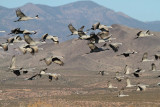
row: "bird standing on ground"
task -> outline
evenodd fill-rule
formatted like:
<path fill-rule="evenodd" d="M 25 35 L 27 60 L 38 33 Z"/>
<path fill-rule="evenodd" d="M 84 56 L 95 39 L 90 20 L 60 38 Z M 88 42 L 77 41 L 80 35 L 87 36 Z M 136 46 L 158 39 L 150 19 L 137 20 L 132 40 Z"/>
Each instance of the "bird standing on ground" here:
<path fill-rule="evenodd" d="M 130 69 L 127 64 L 124 69 L 124 74 L 130 74 Z"/>
<path fill-rule="evenodd" d="M 151 59 L 148 59 L 148 53 L 146 51 L 143 55 L 141 62 L 154 61 L 153 59 L 149 60 Z"/>
<path fill-rule="evenodd" d="M 126 83 L 127 83 L 126 87 L 135 87 L 137 85 L 131 85 L 130 79 L 127 77 L 126 79 Z"/>
<path fill-rule="evenodd" d="M 118 87 L 114 87 L 110 81 L 108 81 L 108 88 L 116 88 Z"/>
<path fill-rule="evenodd" d="M 118 95 L 118 97 L 123 97 L 128 96 L 130 95 L 126 95 L 123 93 L 124 89 L 123 87 L 119 92 Z"/>
<path fill-rule="evenodd" d="M 115 79 L 119 82 L 120 82 L 124 79 L 124 75 L 120 75 L 118 71 L 117 70 L 116 75 L 114 78 Z"/>
<path fill-rule="evenodd" d="M 97 73 L 103 76 L 104 75 L 104 71 L 99 71 L 99 73 Z"/>

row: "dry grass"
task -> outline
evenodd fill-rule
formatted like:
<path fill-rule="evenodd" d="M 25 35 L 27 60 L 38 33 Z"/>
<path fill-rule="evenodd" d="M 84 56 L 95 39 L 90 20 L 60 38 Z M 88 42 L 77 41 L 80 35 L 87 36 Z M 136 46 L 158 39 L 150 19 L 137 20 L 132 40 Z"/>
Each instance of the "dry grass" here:
<path fill-rule="evenodd" d="M 4 105 L 1 105 L 1 107 L 107 107 L 105 106 L 110 107 L 158 107 L 160 106 L 159 103 L 149 102 L 133 102 L 135 101 L 127 102 L 124 101 L 123 103 L 122 101 L 117 102 L 111 101 L 113 102 L 108 101 L 110 102 L 104 101 L 74 101 L 59 99 L 47 99 L 49 100 L 43 99 L 37 99 L 39 100 L 31 101 L 23 101 L 23 102 L 21 101 L 17 103 L 13 103 L 13 102 L 9 104 L 5 103 Z"/>
<path fill-rule="evenodd" d="M 33 103 L 30 103 L 26 106 L 29 107 L 54 107 L 50 104 L 49 104 L 46 102 L 38 100 L 39 101 L 37 101 Z"/>

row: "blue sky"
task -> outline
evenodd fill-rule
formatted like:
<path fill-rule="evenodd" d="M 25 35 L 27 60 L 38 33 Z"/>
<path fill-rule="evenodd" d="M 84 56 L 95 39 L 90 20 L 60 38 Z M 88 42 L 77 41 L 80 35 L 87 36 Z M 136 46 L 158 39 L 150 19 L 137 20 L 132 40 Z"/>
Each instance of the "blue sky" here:
<path fill-rule="evenodd" d="M 91 0 L 97 3 L 113 10 L 117 12 L 122 12 L 132 17 L 141 21 L 160 21 L 160 0 Z M 73 2 L 77 1 L 81 1 L 79 0 L 0 0 L 1 1 L 0 6 L 8 7 L 9 8 L 13 8 L 21 6 L 25 4 L 26 3 L 42 4 L 52 6 L 57 6 L 62 5 Z"/>

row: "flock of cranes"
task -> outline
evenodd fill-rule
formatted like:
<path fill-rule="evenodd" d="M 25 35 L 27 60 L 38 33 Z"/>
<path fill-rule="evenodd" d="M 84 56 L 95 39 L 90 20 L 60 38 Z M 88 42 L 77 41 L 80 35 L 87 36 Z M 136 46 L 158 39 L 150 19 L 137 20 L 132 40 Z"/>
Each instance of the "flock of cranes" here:
<path fill-rule="evenodd" d="M 118 52 L 119 48 L 122 44 L 123 43 L 111 42 L 117 38 L 112 38 L 112 33 L 111 35 L 109 31 L 113 27 L 104 25 L 99 22 L 93 24 L 92 27 L 85 32 L 83 31 L 84 27 L 85 26 L 83 26 L 77 30 L 72 24 L 69 24 L 68 27 L 71 32 L 71 34 L 67 36 L 77 35 L 79 36 L 77 40 L 87 40 L 90 51 L 89 53 L 83 54 L 85 55 L 96 52 L 105 51 L 111 49 L 115 52 Z M 4 51 L 8 51 L 8 46 L 15 43 L 19 42 L 22 43 L 19 47 L 15 48 L 15 50 L 19 49 L 24 55 L 28 52 L 32 54 L 33 55 L 38 52 L 39 48 L 39 45 L 43 44 L 48 39 L 54 41 L 52 42 L 58 45 L 59 43 L 58 37 L 56 36 L 49 35 L 48 33 L 44 34 L 40 40 L 38 41 L 33 40 L 30 35 L 33 35 L 37 33 L 36 31 L 22 30 L 19 28 L 14 28 L 9 34 L 9 35 L 13 35 L 22 34 L 24 38 L 24 39 L 20 36 L 16 36 L 8 38 L 6 42 L 0 44 Z M 137 91 L 145 91 L 148 85 L 146 85 L 139 83 L 136 85 L 132 85 L 129 78 L 131 74 L 137 78 L 139 78 L 144 71 L 140 68 L 136 69 L 133 73 L 130 73 L 130 68 L 126 64 L 124 71 L 124 75 L 120 75 L 120 73 L 116 71 L 116 74 L 114 78 L 115 79 L 120 82 L 125 79 L 127 84 L 126 87 L 128 88 L 133 87 L 137 87 Z M 25 74 L 29 72 L 33 72 L 35 68 L 29 68 L 17 67 L 16 64 L 16 56 L 14 55 L 11 60 L 11 64 L 9 68 L 9 70 L 18 76 Z M 62 75 L 54 73 L 47 73 L 47 67 L 43 69 L 42 69 L 36 74 L 30 77 L 25 79 L 26 80 L 33 80 L 37 78 L 38 77 L 47 76 L 50 82 L 53 78 L 58 81 L 58 77 Z M 50 57 L 46 57 L 39 60 L 44 62 L 47 65 L 45 66 L 49 66 L 53 63 L 52 62 L 61 66 L 65 65 L 63 64 L 65 63 L 61 60 L 65 57 L 61 56 L 51 55 Z M 25 21 L 33 19 L 39 19 L 38 14 L 34 17 L 29 17 L 24 14 L 20 9 L 16 9 L 16 16 L 20 18 L 14 22 L 23 21 Z M 134 39 L 137 39 L 143 37 L 152 36 L 156 36 L 153 34 L 151 34 L 149 30 L 145 31 L 141 31 L 137 33 L 137 37 Z M 116 56 L 120 56 L 122 55 L 125 57 L 130 57 L 131 54 L 134 54 L 138 53 L 134 50 L 129 50 L 127 51 L 122 53 Z M 148 59 L 148 54 L 146 51 L 142 57 L 142 58 L 141 62 L 154 61 L 153 59 Z M 124 88 L 122 88 L 119 92 L 118 97 L 130 96 L 123 94 L 123 92 Z M 108 81 L 108 88 L 119 88 L 112 85 L 111 81 Z M 153 62 L 151 70 L 153 71 L 157 71 L 156 66 Z M 155 54 L 155 60 L 159 60 L 160 58 L 160 54 Z M 98 43 L 103 43 L 105 44 L 100 47 L 96 46 L 96 44 L 100 44 Z M 104 75 L 105 75 L 105 71 L 100 71 L 99 74 Z M 88 36 L 87 33 L 92 30 L 92 32 Z M 97 34 L 93 31 L 100 30 Z M 4 32 L 5 31 L 0 31 L 0 32 Z"/>
<path fill-rule="evenodd" d="M 86 31 L 87 32 L 91 30 L 93 31 L 98 29 L 98 30 L 102 31 L 95 34 L 95 32 L 91 32 L 90 35 L 88 35 L 83 31 L 84 27 L 84 26 L 77 30 L 74 28 L 72 24 L 69 24 L 68 27 L 72 34 L 70 35 L 78 35 L 80 40 L 86 40 L 88 41 L 88 45 L 90 49 L 90 52 L 85 54 L 89 54 L 94 52 L 98 52 L 102 51 L 109 50 L 109 48 L 104 48 L 108 46 L 109 47 L 115 52 L 118 52 L 119 48 L 122 44 L 123 43 L 111 42 L 117 38 L 111 38 L 112 36 L 112 34 L 110 34 L 109 29 L 110 29 L 113 27 L 100 24 L 100 22 L 96 22 L 98 23 L 93 24 L 91 28 Z M 149 88 L 149 85 L 147 85 L 140 83 L 135 84 L 137 85 L 132 85 L 129 78 L 133 76 L 136 78 L 140 78 L 142 74 L 143 73 L 146 71 L 140 68 L 136 69 L 133 73 L 130 73 L 130 68 L 126 65 L 124 70 L 124 74 L 122 75 L 121 76 L 119 72 L 116 72 L 116 76 L 113 78 L 115 79 L 119 82 L 120 82 L 125 79 L 126 79 L 126 88 L 137 87 L 136 91 L 145 91 L 148 86 Z M 151 34 L 149 30 L 146 31 L 140 31 L 136 34 L 136 38 L 135 39 L 151 36 L 157 36 L 153 34 Z M 132 51 L 130 50 L 128 50 L 116 56 L 120 56 L 122 55 L 125 57 L 130 57 L 130 55 L 139 53 L 132 49 Z M 141 61 L 140 61 L 141 63 L 145 62 L 154 61 L 154 59 L 148 59 L 148 54 L 149 53 L 145 52 L 142 57 Z M 123 88 L 119 91 L 118 96 L 119 97 L 130 96 L 128 95 L 123 94 L 124 88 Z M 151 71 L 160 71 L 156 69 L 156 66 L 153 62 L 151 65 Z M 108 88 L 119 88 L 112 85 L 111 81 L 108 81 Z M 160 59 L 160 55 L 159 54 L 155 54 L 155 60 L 156 60 Z M 95 45 L 99 43 L 104 43 L 104 45 L 100 47 L 98 47 Z M 106 73 L 103 71 L 99 71 L 98 75 L 99 74 L 103 76 Z M 157 85 L 160 84 L 159 82 Z"/>
<path fill-rule="evenodd" d="M 33 55 L 39 51 L 40 49 L 44 50 L 41 48 L 39 48 L 39 45 L 46 43 L 46 39 L 50 39 L 51 40 L 56 44 L 60 43 L 57 36 L 53 36 L 48 34 L 47 33 L 43 35 L 40 41 L 36 41 L 32 39 L 30 35 L 36 34 L 37 33 L 36 31 L 22 30 L 20 28 L 16 28 L 12 30 L 11 31 L 8 35 L 11 35 L 15 37 L 9 37 L 5 43 L 1 43 L 0 45 L 3 49 L 4 51 L 8 51 L 8 46 L 10 45 L 14 45 L 14 43 L 21 43 L 18 47 L 14 48 L 15 50 L 20 51 L 24 54 L 26 54 L 28 52 L 32 54 Z M 19 76 L 25 74 L 29 72 L 34 72 L 35 68 L 29 68 L 17 67 L 16 64 L 16 57 L 17 56 L 13 55 L 11 61 L 11 63 L 9 67 L 10 72 L 12 72 L 17 76 Z M 29 78 L 28 78 L 24 80 L 32 80 L 36 78 L 37 77 L 41 77 L 42 75 L 44 76 L 48 76 L 48 77 L 51 82 L 52 78 L 52 77 L 56 79 L 54 80 L 58 80 L 58 78 L 60 75 L 61 74 L 51 73 L 46 73 L 47 68 L 40 70 L 40 72 L 33 76 Z M 48 67 L 52 62 L 61 65 L 59 66 L 63 66 L 65 62 L 61 61 L 62 56 L 58 56 L 52 55 L 51 57 L 47 58 L 40 59 L 40 61 L 44 61 Z M 19 19 L 13 22 L 24 21 L 25 21 L 33 19 L 38 19 L 38 15 L 35 16 L 37 17 L 29 17 L 24 14 L 20 9 L 17 9 L 16 12 L 17 17 L 19 17 Z M 24 41 L 23 38 L 20 36 L 18 35 L 22 34 L 24 38 Z"/>

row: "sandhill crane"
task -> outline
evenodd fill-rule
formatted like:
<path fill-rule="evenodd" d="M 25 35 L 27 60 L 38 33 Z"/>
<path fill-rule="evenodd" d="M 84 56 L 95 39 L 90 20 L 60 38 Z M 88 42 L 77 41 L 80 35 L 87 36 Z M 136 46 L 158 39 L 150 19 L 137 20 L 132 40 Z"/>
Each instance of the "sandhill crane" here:
<path fill-rule="evenodd" d="M 136 92 L 137 91 L 145 91 L 147 87 L 148 86 L 150 85 L 146 85 L 138 83 L 137 86 Z"/>
<path fill-rule="evenodd" d="M 110 81 L 108 81 L 108 88 L 116 88 L 118 87 L 114 87 Z"/>
<path fill-rule="evenodd" d="M 11 61 L 10 67 L 9 68 L 11 71 L 12 72 L 17 76 L 20 76 L 22 71 L 23 74 L 25 74 L 29 72 L 34 71 L 32 70 L 36 68 L 31 68 L 25 69 L 22 67 L 17 67 L 15 63 L 16 63 L 16 59 L 15 55 L 13 55 Z"/>
<path fill-rule="evenodd" d="M 156 66 L 153 62 L 151 65 L 151 71 L 156 71 L 160 71 L 160 70 L 157 70 L 156 67 Z"/>
<path fill-rule="evenodd" d="M 34 45 L 36 45 L 36 42 L 27 34 L 24 35 L 24 40 L 25 40 L 27 44 Z"/>
<path fill-rule="evenodd" d="M 151 69 L 152 71 L 156 71 L 156 66 L 153 62 L 151 65 Z"/>
<path fill-rule="evenodd" d="M 71 32 L 72 33 L 69 35 L 67 36 L 78 35 L 78 30 L 74 28 L 72 24 L 70 23 L 68 26 L 68 27 Z M 83 25 L 81 28 L 79 28 L 82 32 L 84 28 L 84 27 Z"/>
<path fill-rule="evenodd" d="M 146 51 L 143 55 L 141 62 L 154 61 L 153 59 L 149 60 L 148 57 L 148 53 Z"/>
<path fill-rule="evenodd" d="M 130 69 L 127 64 L 124 69 L 124 74 L 130 74 Z"/>
<path fill-rule="evenodd" d="M 27 52 L 27 50 L 24 45 L 21 45 L 21 47 L 20 45 L 18 49 L 24 54 L 28 53 Z M 16 48 L 15 47 L 15 49 L 16 49 Z M 29 53 L 29 50 L 28 51 Z"/>
<path fill-rule="evenodd" d="M 112 40 L 110 39 L 114 39 L 110 37 L 113 35 L 111 35 L 106 36 L 105 34 L 98 34 L 100 33 L 96 34 L 93 32 L 92 33 L 91 31 L 90 36 L 87 40 L 89 40 L 93 43 L 99 43 L 106 42 L 110 42 Z"/>
<path fill-rule="evenodd" d="M 58 77 L 62 75 L 54 73 L 48 73 L 44 72 L 48 69 L 46 68 L 41 70 L 40 71 L 38 74 L 36 74 L 29 78 L 26 78 L 26 80 L 32 80 L 36 78 L 34 77 L 40 76 L 38 77 L 44 76 L 48 76 L 50 83 L 54 77 L 56 81 L 57 79 L 58 81 Z"/>
<path fill-rule="evenodd" d="M 24 54 L 27 54 L 25 53 L 29 52 L 33 55 L 38 52 L 39 49 L 38 46 L 35 45 L 23 44 L 18 47 L 19 51 L 20 51 Z M 17 50 L 17 48 L 14 49 Z"/>
<path fill-rule="evenodd" d="M 97 35 L 99 38 L 105 40 L 105 41 L 109 41 L 110 42 L 109 40 L 113 40 L 117 38 L 111 38 L 112 36 L 113 35 L 108 33 L 110 32 L 98 32 Z"/>
<path fill-rule="evenodd" d="M 0 31 L 1 32 L 3 33 L 7 31 Z"/>
<path fill-rule="evenodd" d="M 96 22 L 98 23 L 93 24 L 91 28 L 86 31 L 92 30 L 95 30 L 99 28 L 100 22 Z"/>
<path fill-rule="evenodd" d="M 102 31 L 100 32 L 98 32 L 97 36 L 101 39 L 105 40 L 105 41 L 109 39 L 110 38 L 111 39 L 110 37 L 113 35 L 109 35 L 109 28 L 113 28 L 110 26 L 108 26 L 100 24 L 100 22 L 96 22 L 98 23 L 93 24 L 91 29 L 89 29 L 86 31 L 90 30 L 94 30 L 98 29 Z M 111 40 L 115 39 L 117 38 L 111 38 L 113 39 Z"/>
<path fill-rule="evenodd" d="M 22 67 L 23 68 L 17 69 L 15 69 L 10 72 L 12 72 L 17 76 L 19 76 L 23 74 L 27 74 L 29 72 L 35 72 L 33 70 L 36 68 L 28 68 L 26 69 Z"/>
<path fill-rule="evenodd" d="M 15 54 L 14 56 L 13 54 L 11 61 L 11 63 L 9 69 L 14 70 L 12 69 L 16 69 L 16 64 L 15 66 L 16 60 Z"/>
<path fill-rule="evenodd" d="M 24 34 L 24 39 L 27 44 L 32 45 L 40 45 L 44 42 L 39 41 L 35 41 L 28 35 L 30 34 Z"/>
<path fill-rule="evenodd" d="M 88 35 L 84 32 L 82 28 L 78 29 L 78 31 L 79 39 L 84 40 L 91 38 L 90 37 L 90 35 Z"/>
<path fill-rule="evenodd" d="M 7 43 L 11 43 L 24 42 L 20 36 L 14 36 L 16 37 L 11 37 L 7 39 Z"/>
<path fill-rule="evenodd" d="M 124 89 L 123 87 L 119 92 L 117 97 L 123 97 L 128 96 L 130 95 L 126 95 L 123 93 Z"/>
<path fill-rule="evenodd" d="M 100 43 L 100 40 L 98 36 L 93 32 L 90 33 L 90 38 L 86 39 L 93 43 Z M 103 41 L 105 42 L 104 39 Z"/>
<path fill-rule="evenodd" d="M 12 32 L 7 35 L 12 34 L 22 34 L 24 32 L 19 29 L 21 28 L 14 28 L 16 29 L 12 29 L 11 31 Z"/>
<path fill-rule="evenodd" d="M 98 29 L 102 31 L 103 33 L 103 31 L 108 32 L 110 27 L 111 28 L 113 27 L 109 26 L 108 26 L 100 24 L 100 22 L 96 22 L 98 23 L 93 24 L 91 28 L 86 31 L 93 30 L 94 30 Z"/>
<path fill-rule="evenodd" d="M 139 68 L 137 68 L 137 70 L 136 68 L 134 72 L 137 72 L 142 73 L 146 71 Z"/>
<path fill-rule="evenodd" d="M 24 48 L 33 55 L 38 52 L 38 46 L 34 45 L 33 46 L 31 45 L 25 45 L 27 46 L 23 47 Z"/>
<path fill-rule="evenodd" d="M 103 51 L 107 50 L 109 49 L 105 49 L 97 47 L 94 43 L 89 42 L 88 45 L 90 49 L 90 53 Z M 88 52 L 87 54 L 89 54 Z"/>
<path fill-rule="evenodd" d="M 78 35 L 78 31 L 74 28 L 72 24 L 70 23 L 68 26 L 68 27 L 71 32 L 71 34 L 67 36 L 73 35 Z"/>
<path fill-rule="evenodd" d="M 63 64 L 65 63 L 58 58 L 64 58 L 61 56 L 50 56 L 52 57 L 49 57 L 45 58 L 39 60 L 42 61 L 44 60 L 47 66 L 48 66 L 53 62 L 61 66 L 65 65 Z"/>
<path fill-rule="evenodd" d="M 38 32 L 35 31 L 23 30 L 23 34 L 36 34 Z"/>
<path fill-rule="evenodd" d="M 128 78 L 126 78 L 126 83 L 127 83 L 126 87 L 135 87 L 137 85 L 131 85 L 130 79 Z"/>
<path fill-rule="evenodd" d="M 122 54 L 116 56 L 121 56 L 122 55 L 126 57 L 129 57 L 131 53 L 132 54 L 139 53 L 137 52 L 133 50 L 134 51 L 128 50 L 127 51 L 122 53 Z"/>
<path fill-rule="evenodd" d="M 53 42 L 57 44 L 58 42 L 59 44 L 58 37 L 56 36 L 48 35 L 48 33 L 47 33 L 43 35 L 42 36 L 42 41 L 46 41 L 44 40 L 49 39 L 53 41 Z"/>
<path fill-rule="evenodd" d="M 116 52 L 117 52 L 119 48 L 119 45 L 122 45 L 122 43 L 110 43 L 109 45 L 115 53 Z"/>
<path fill-rule="evenodd" d="M 38 19 L 39 18 L 37 14 L 35 17 L 31 17 L 27 16 L 19 9 L 17 9 L 16 12 L 17 17 L 19 17 L 19 19 L 13 22 L 21 21 L 25 21 L 33 19 Z"/>
<path fill-rule="evenodd" d="M 100 24 L 98 29 L 102 31 L 103 32 L 109 32 L 109 28 L 112 28 L 112 26 L 108 26 Z"/>
<path fill-rule="evenodd" d="M 48 69 L 46 68 L 42 69 L 41 68 L 40 72 L 30 77 L 25 79 L 26 80 L 34 80 L 38 75 L 40 77 L 47 72 L 44 72 Z"/>
<path fill-rule="evenodd" d="M 124 76 L 120 75 L 119 72 L 116 72 L 116 76 L 113 78 L 115 79 L 119 82 L 121 82 L 124 78 Z"/>
<path fill-rule="evenodd" d="M 132 74 L 136 77 L 140 77 L 140 73 L 136 72 L 135 72 Z"/>
<path fill-rule="evenodd" d="M 158 85 L 159 86 L 160 86 L 160 82 L 156 84 Z"/>
<path fill-rule="evenodd" d="M 140 75 L 144 72 L 146 71 L 139 68 L 138 68 L 134 71 L 133 75 L 136 77 L 140 77 Z"/>
<path fill-rule="evenodd" d="M 4 51 L 8 51 L 8 43 L 6 42 L 7 43 L 2 43 L 1 42 L 0 47 L 2 47 Z"/>
<path fill-rule="evenodd" d="M 104 39 L 110 38 L 112 35 L 109 35 L 109 32 L 98 32 L 97 34 L 99 38 Z"/>
<path fill-rule="evenodd" d="M 145 31 L 139 31 L 137 34 L 135 39 L 144 37 L 153 36 L 155 35 L 153 34 L 151 34 L 149 30 Z"/>
<path fill-rule="evenodd" d="M 16 28 L 10 31 L 12 32 L 8 34 L 36 34 L 38 32 L 34 31 L 30 31 L 25 29 L 26 30 L 20 30 L 20 28 Z"/>
<path fill-rule="evenodd" d="M 104 75 L 104 71 L 99 71 L 99 73 L 97 73 L 103 76 Z"/>
<path fill-rule="evenodd" d="M 160 54 L 156 54 L 154 55 L 155 59 L 155 60 L 159 60 L 160 58 Z"/>

